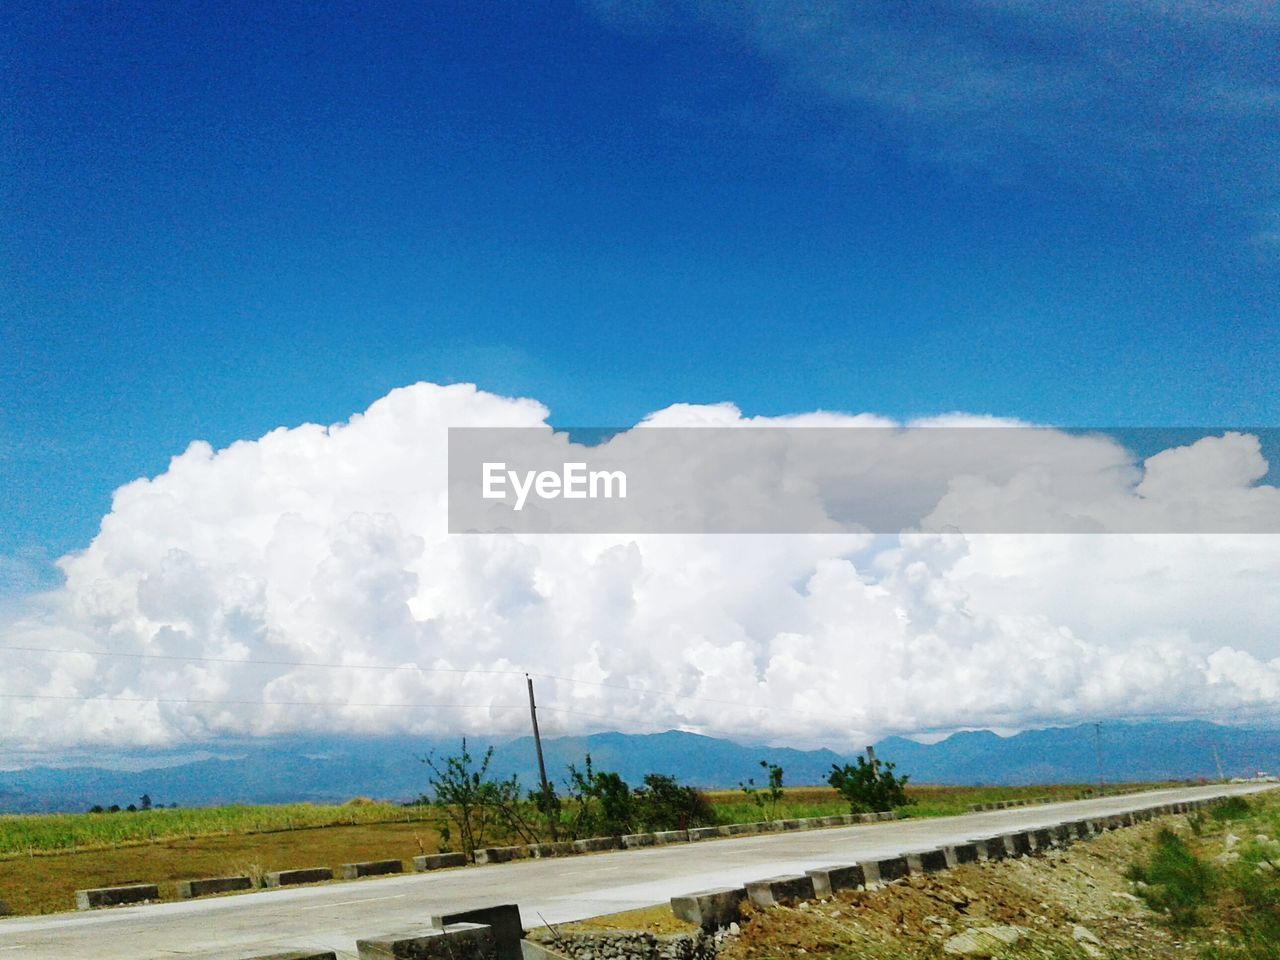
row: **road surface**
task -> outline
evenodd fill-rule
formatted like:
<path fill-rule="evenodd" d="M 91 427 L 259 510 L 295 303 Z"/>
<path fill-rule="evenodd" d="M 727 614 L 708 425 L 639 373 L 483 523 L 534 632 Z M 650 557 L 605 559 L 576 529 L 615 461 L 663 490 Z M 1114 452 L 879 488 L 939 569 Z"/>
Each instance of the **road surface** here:
<path fill-rule="evenodd" d="M 675 895 L 828 865 L 844 863 L 1090 816 L 1110 814 L 1176 800 L 1254 792 L 1270 786 L 1245 784 L 1183 788 L 955 816 L 743 837 L 550 860 L 538 860 L 251 893 L 229 897 L 0 920 L 0 956 L 62 960 L 138 960 L 183 957 L 243 958 L 290 948 L 334 949 L 340 957 L 354 957 L 356 939 L 426 926 L 431 915 L 499 903 L 519 903 L 526 927 L 572 920 L 661 903 Z"/>

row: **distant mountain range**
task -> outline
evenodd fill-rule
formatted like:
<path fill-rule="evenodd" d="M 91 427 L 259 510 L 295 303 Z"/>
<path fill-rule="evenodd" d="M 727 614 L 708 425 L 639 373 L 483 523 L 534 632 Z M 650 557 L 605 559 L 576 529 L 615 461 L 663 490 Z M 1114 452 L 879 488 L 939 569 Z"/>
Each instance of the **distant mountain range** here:
<path fill-rule="evenodd" d="M 341 802 L 358 795 L 408 801 L 426 790 L 427 769 L 418 759 L 431 751 L 455 752 L 459 743 L 398 736 L 373 738 L 305 738 L 204 746 L 212 756 L 181 763 L 171 756 L 131 754 L 127 769 L 40 766 L 0 772 L 0 811 L 85 810 L 92 805 L 129 804 L 146 792 L 158 803 L 188 806 L 232 803 Z M 698 786 L 732 788 L 749 777 L 759 778 L 761 758 L 783 766 L 788 786 L 823 783 L 832 764 L 850 759 L 827 749 L 810 751 L 745 744 L 680 731 L 649 735 L 607 733 L 543 741 L 549 776 L 561 784 L 568 763 L 580 764 L 589 751 L 597 769 L 614 770 L 635 784 L 648 772 L 666 773 Z M 1029 730 L 1006 738 L 987 731 L 958 733 L 931 745 L 893 736 L 876 745 L 877 756 L 893 762 L 916 783 L 975 784 L 1092 783 L 1099 779 L 1094 726 Z M 1280 769 L 1280 731 L 1220 726 L 1201 722 L 1104 724 L 1100 742 L 1104 777 L 1107 782 L 1215 778 L 1219 762 L 1226 777 Z M 538 780 L 532 738 L 524 737 L 495 745 L 491 772 L 502 777 L 515 774 L 531 788 Z M 473 740 L 472 754 L 483 754 L 483 745 Z"/>

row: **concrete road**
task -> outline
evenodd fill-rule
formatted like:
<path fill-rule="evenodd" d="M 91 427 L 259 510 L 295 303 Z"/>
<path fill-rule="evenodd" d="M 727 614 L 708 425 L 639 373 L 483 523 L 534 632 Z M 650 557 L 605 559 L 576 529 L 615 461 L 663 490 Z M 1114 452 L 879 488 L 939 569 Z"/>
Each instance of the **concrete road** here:
<path fill-rule="evenodd" d="M 966 815 L 716 840 L 647 849 L 450 870 L 434 874 L 404 875 L 208 899 L 36 917 L 0 920 L 0 955 L 55 960 L 136 960 L 179 957 L 244 957 L 292 948 L 326 948 L 354 958 L 357 938 L 425 926 L 433 914 L 504 902 L 519 903 L 526 927 L 566 921 L 666 902 L 671 896 L 826 865 L 844 863 L 1094 815 L 1109 814 L 1181 799 L 1256 792 L 1270 787 L 1250 784 L 1187 788 Z"/>

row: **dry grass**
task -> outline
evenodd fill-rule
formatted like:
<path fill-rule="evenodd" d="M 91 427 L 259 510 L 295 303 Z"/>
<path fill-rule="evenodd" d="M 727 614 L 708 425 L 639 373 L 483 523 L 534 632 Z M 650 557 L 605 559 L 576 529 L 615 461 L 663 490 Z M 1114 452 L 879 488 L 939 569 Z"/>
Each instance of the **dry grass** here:
<path fill-rule="evenodd" d="M 645 931 L 657 934 L 693 933 L 699 930 L 697 926 L 675 917 L 667 903 L 647 908 L 606 915 L 572 923 L 556 925 L 555 931 L 565 933 L 582 932 Z"/>
<path fill-rule="evenodd" d="M 440 840 L 427 811 L 362 800 L 351 804 L 330 807 L 302 804 L 272 807 L 197 808 L 136 813 L 62 815 L 0 818 L 0 849 L 10 851 L 0 859 L 0 898 L 17 914 L 58 912 L 72 908 L 74 890 L 144 881 L 158 883 L 162 898 L 173 898 L 177 880 L 233 874 L 260 877 L 268 871 L 311 866 L 331 866 L 362 860 L 401 858 L 438 851 Z M 1080 787 L 987 788 L 912 786 L 910 792 L 918 803 L 901 812 L 911 816 L 933 816 L 965 812 L 970 803 L 1038 796 L 1074 797 Z M 788 788 L 777 815 L 783 818 L 821 816 L 848 811 L 831 787 Z M 712 792 L 719 822 L 748 822 L 760 819 L 759 809 L 738 791 Z"/>
<path fill-rule="evenodd" d="M 175 839 L 102 850 L 10 858 L 0 862 L 0 896 L 16 914 L 59 912 L 74 907 L 74 890 L 139 882 L 158 882 L 162 898 L 175 898 L 176 880 L 236 874 L 261 875 L 274 870 L 313 866 L 337 867 L 343 863 L 366 860 L 398 858 L 407 861 L 424 849 L 437 850 L 440 836 L 425 823 L 382 823 L 269 833 Z"/>

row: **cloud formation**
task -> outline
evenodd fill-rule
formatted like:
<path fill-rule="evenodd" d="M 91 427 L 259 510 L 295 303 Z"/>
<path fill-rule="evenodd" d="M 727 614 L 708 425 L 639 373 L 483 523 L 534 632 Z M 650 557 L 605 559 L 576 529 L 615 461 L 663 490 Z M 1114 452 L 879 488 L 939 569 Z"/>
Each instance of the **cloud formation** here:
<path fill-rule="evenodd" d="M 59 561 L 67 581 L 3 628 L 2 645 L 76 652 L 6 651 L 0 711 L 9 742 L 34 751 L 98 744 L 166 744 L 222 736 L 314 731 L 523 732 L 523 670 L 542 675 L 538 691 L 549 731 L 689 729 L 735 737 L 858 746 L 874 735 L 980 726 L 1012 727 L 1122 716 L 1198 716 L 1216 719 L 1280 719 L 1280 542 L 1275 535 L 1129 535 L 449 536 L 446 531 L 446 431 L 449 426 L 539 426 L 549 414 L 538 402 L 424 383 L 394 391 L 345 423 L 278 430 L 218 451 L 194 442 L 162 475 L 120 487 L 92 545 Z M 1133 484 L 1178 493 L 1189 476 L 1230 498 L 1266 468 L 1246 439 L 1195 444 L 1124 465 Z M 731 407 L 678 406 L 651 415 L 648 425 L 761 424 Z M 800 421 L 827 425 L 883 423 L 872 418 L 813 413 Z M 1114 455 L 1090 462 L 1112 483 Z"/>

